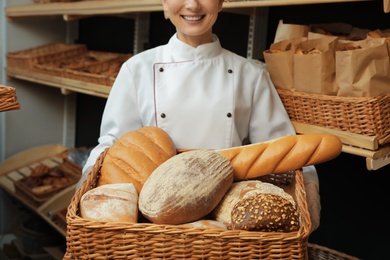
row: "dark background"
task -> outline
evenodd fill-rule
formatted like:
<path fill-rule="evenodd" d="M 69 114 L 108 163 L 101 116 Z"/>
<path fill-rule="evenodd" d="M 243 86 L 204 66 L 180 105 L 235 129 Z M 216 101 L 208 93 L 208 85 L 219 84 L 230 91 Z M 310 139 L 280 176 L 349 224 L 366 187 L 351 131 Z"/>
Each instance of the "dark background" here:
<path fill-rule="evenodd" d="M 388 224 L 387 210 L 389 194 L 388 187 L 390 180 L 390 165 L 375 171 L 368 171 L 363 157 L 342 153 L 339 157 L 329 162 L 317 165 L 320 181 L 320 191 L 322 206 L 321 226 L 309 237 L 309 242 L 325 246 L 366 260 L 379 260 L 388 258 L 387 248 L 390 244 L 390 228 Z M 268 46 L 272 43 L 279 20 L 283 19 L 284 23 L 303 24 L 344 22 L 351 24 L 356 27 L 367 29 L 390 29 L 390 14 L 383 13 L 383 0 L 363 2 L 334 4 L 322 4 L 270 7 L 269 12 L 268 36 L 266 40 Z M 80 21 L 80 35 L 79 42 L 87 43 L 90 49 L 121 52 L 132 52 L 133 40 L 133 20 L 115 17 L 104 16 L 85 19 Z M 95 146 L 99 135 L 100 121 L 106 99 L 81 94 L 77 94 L 77 124 L 76 137 L 77 147 L 84 146 Z M 223 12 L 213 30 L 219 37 L 223 46 L 241 55 L 246 57 L 249 18 L 247 16 Z M 166 43 L 170 37 L 175 31 L 170 22 L 165 20 L 161 12 L 151 13 L 150 34 L 148 48 Z"/>

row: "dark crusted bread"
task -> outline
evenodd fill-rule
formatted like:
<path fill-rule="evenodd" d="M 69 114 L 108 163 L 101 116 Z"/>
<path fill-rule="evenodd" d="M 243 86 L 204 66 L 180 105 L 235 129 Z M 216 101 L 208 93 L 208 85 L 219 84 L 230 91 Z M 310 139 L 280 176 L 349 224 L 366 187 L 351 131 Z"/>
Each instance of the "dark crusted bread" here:
<path fill-rule="evenodd" d="M 299 214 L 295 206 L 288 200 L 280 196 L 274 194 L 258 193 L 244 199 L 235 204 L 232 211 L 232 225 L 233 229 L 238 229 L 251 231 L 282 232 L 298 231 L 300 225 Z"/>

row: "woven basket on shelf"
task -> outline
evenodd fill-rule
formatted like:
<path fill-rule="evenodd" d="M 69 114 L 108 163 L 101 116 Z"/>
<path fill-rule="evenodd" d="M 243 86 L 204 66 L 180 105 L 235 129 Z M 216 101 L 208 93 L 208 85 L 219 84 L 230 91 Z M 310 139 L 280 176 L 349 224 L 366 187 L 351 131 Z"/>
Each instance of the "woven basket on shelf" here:
<path fill-rule="evenodd" d="M 301 225 L 298 231 L 292 232 L 257 232 L 238 230 L 226 230 L 191 228 L 175 225 L 170 225 L 146 223 L 130 223 L 97 221 L 80 217 L 79 204 L 82 195 L 96 186 L 99 176 L 100 169 L 106 153 L 107 148 L 99 157 L 87 178 L 73 197 L 67 211 L 67 232 L 66 236 L 67 247 L 64 259 L 175 259 L 231 259 L 235 258 L 244 259 L 273 259 L 277 260 L 308 259 L 307 250 L 309 233 L 311 228 L 310 218 L 307 207 L 302 171 L 297 170 L 289 191 L 295 198 L 301 219 Z"/>
<path fill-rule="evenodd" d="M 84 81 L 92 83 L 105 85 L 106 80 L 107 76 L 91 73 L 87 73 L 87 72 L 91 66 L 93 71 L 97 72 L 105 68 L 110 63 L 120 58 L 122 54 L 109 52 L 87 50 L 87 51 L 61 59 L 53 61 L 47 62 L 39 62 L 34 65 L 35 71 L 48 75 Z"/>
<path fill-rule="evenodd" d="M 324 246 L 316 245 L 318 244 L 309 243 L 308 246 L 308 250 L 309 260 L 359 260 L 359 258 L 331 249 Z"/>
<path fill-rule="evenodd" d="M 130 58 L 133 54 L 107 53 L 106 52 L 106 56 L 101 56 L 101 61 L 93 63 L 80 70 L 75 70 L 69 69 L 65 70 L 62 76 L 68 78 L 106 86 L 112 86 L 111 81 L 108 79 L 113 75 L 117 75 L 121 66 L 123 62 Z M 93 53 L 99 53 L 97 52 L 90 52 Z"/>
<path fill-rule="evenodd" d="M 390 141 L 390 93 L 374 97 L 348 97 L 324 95 L 307 93 L 278 89 L 278 92 L 290 118 L 293 121 L 319 126 L 369 136 L 375 136 L 378 140 L 379 144 L 382 145 Z"/>
<path fill-rule="evenodd" d="M 6 56 L 7 58 L 7 66 L 14 68 L 23 69 L 29 70 L 34 69 L 34 65 L 37 63 L 51 62 L 67 58 L 67 57 L 77 55 L 88 50 L 85 44 L 69 44 L 60 42 L 56 42 L 40 46 L 19 51 L 12 52 L 8 52 Z"/>
<path fill-rule="evenodd" d="M 18 101 L 16 94 L 16 89 L 12 87 L 1 85 L 0 86 L 0 112 L 12 110 L 16 110 L 20 109 L 20 104 Z"/>

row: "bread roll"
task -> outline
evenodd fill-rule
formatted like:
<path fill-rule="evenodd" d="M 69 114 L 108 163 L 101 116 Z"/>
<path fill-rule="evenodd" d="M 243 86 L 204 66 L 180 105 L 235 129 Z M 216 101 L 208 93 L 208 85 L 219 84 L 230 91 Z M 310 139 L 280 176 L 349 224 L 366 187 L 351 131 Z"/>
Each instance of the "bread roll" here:
<path fill-rule="evenodd" d="M 269 183 L 262 182 L 257 180 L 251 180 L 247 181 L 241 181 L 233 183 L 231 187 L 227 192 L 218 205 L 213 211 L 212 213 L 215 219 L 220 222 L 227 226 L 228 229 L 233 229 L 231 216 L 233 208 L 237 203 L 243 200 L 256 194 L 261 194 L 265 193 L 274 194 L 283 197 L 294 205 L 295 205 L 295 201 L 291 195 L 286 192 L 281 188 Z"/>
<path fill-rule="evenodd" d="M 98 186 L 113 183 L 133 183 L 138 193 L 149 176 L 158 166 L 176 154 L 176 149 L 174 143 L 166 132 L 159 128 L 151 126 L 147 126 L 134 131 L 130 131 L 117 140 L 108 150 L 101 167 L 101 175 L 98 182 Z"/>
<path fill-rule="evenodd" d="M 253 179 L 265 175 L 273 173 L 284 173 L 292 170 L 296 170 L 305 166 L 319 164 L 337 157 L 341 152 L 342 144 L 339 138 L 331 134 L 306 134 L 300 135 L 286 136 L 272 140 L 268 142 L 264 142 L 220 150 L 217 151 L 225 156 L 233 165 L 235 181 Z"/>
<path fill-rule="evenodd" d="M 192 228 L 211 229 L 216 229 L 227 230 L 227 227 L 222 223 L 218 221 L 214 220 L 203 219 L 201 220 L 200 220 L 184 224 L 180 225 L 181 226 Z"/>
<path fill-rule="evenodd" d="M 94 188 L 88 191 L 81 197 L 80 204 L 81 217 L 101 221 L 115 221 L 136 223 L 138 219 L 138 194 L 133 184 L 129 183 L 122 183 L 118 184 L 108 184 Z"/>
<path fill-rule="evenodd" d="M 232 214 L 232 226 L 234 230 L 238 229 L 252 231 L 279 232 L 287 232 L 296 231 L 300 228 L 299 214 L 297 208 L 288 200 L 278 195 L 273 194 L 259 193 L 260 194 L 255 194 L 244 199 L 239 202 L 233 207 Z"/>
<path fill-rule="evenodd" d="M 139 195 L 139 208 L 142 214 L 148 219 L 154 223 L 161 224 L 181 224 L 199 220 L 211 212 L 218 204 L 233 182 L 233 170 L 229 161 L 223 156 L 215 151 L 207 150 L 195 150 L 176 155 L 162 164 L 153 172 L 145 183 Z"/>

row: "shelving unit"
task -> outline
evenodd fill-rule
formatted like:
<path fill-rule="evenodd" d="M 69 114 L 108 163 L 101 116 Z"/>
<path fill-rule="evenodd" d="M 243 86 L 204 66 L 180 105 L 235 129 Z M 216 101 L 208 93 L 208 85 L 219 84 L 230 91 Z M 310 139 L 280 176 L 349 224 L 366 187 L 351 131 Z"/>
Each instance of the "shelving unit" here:
<path fill-rule="evenodd" d="M 120 14 L 134 14 L 146 12 L 162 11 L 161 0 L 118 0 L 116 1 L 82 1 L 69 3 L 35 4 L 11 6 L 5 8 L 6 16 L 11 19 L 34 16 L 44 16 L 61 15 L 67 21 L 73 20 L 95 15 Z M 250 33 L 248 43 L 248 57 L 257 58 L 262 54 L 252 46 L 260 46 L 261 42 L 259 38 L 260 34 L 264 35 L 267 31 L 264 27 L 264 21 L 267 17 L 267 14 L 262 7 L 308 4 L 335 3 L 356 2 L 369 1 L 371 0 L 349 0 L 345 1 L 337 0 L 329 0 L 325 1 L 315 0 L 257 0 L 253 1 L 228 1 L 224 3 L 224 10 L 248 14 L 251 18 L 250 27 Z M 356 135 L 340 131 L 330 131 L 329 129 L 307 125 L 303 125 L 296 123 L 298 133 L 327 132 L 331 132 L 340 137 L 344 145 L 342 151 L 366 158 L 368 170 L 375 170 L 390 163 L 390 152 L 388 147 L 379 147 L 375 139 L 361 135 Z M 82 93 L 99 97 L 107 98 L 110 91 L 110 87 L 87 83 L 74 80 L 55 77 L 49 77 L 45 75 L 11 68 L 7 68 L 6 72 L 8 76 L 49 86 L 60 88 L 63 94 L 68 94 L 74 92 Z M 142 30 L 138 28 L 135 35 L 136 41 L 142 41 L 139 35 Z M 135 49 L 140 50 L 136 43 Z M 262 22 L 258 22 L 261 18 Z"/>

